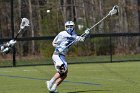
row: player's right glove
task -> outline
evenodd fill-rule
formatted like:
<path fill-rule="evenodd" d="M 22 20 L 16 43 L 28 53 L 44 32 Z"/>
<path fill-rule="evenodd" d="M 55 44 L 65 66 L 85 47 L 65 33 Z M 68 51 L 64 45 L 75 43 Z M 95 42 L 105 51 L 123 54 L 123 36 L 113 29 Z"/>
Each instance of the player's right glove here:
<path fill-rule="evenodd" d="M 7 44 L 8 47 L 12 47 L 16 44 L 16 40 L 10 40 Z"/>
<path fill-rule="evenodd" d="M 2 44 L 0 47 L 1 52 L 4 48 L 4 46 Z"/>
<path fill-rule="evenodd" d="M 3 53 L 8 54 L 10 52 L 11 48 L 12 47 L 7 47 L 3 49 L 2 52 Z"/>
<path fill-rule="evenodd" d="M 16 40 L 11 40 L 5 44 L 1 45 L 1 47 L 0 48 L 2 53 L 8 54 L 12 48 L 16 43 Z"/>

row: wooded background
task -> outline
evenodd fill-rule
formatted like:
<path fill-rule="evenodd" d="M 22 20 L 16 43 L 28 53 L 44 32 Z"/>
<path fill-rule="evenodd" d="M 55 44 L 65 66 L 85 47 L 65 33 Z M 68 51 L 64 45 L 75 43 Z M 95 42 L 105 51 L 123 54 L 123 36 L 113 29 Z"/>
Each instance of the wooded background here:
<path fill-rule="evenodd" d="M 108 18 L 100 24 L 94 28 L 91 34 L 106 33 L 139 33 L 140 31 L 140 0 L 13 0 L 14 4 L 13 3 L 14 9 L 13 7 L 14 13 L 14 26 L 15 34 L 18 32 L 20 23 L 21 22 L 21 18 L 25 17 L 29 19 L 30 21 L 30 27 L 25 30 L 28 30 L 24 32 L 20 37 L 29 37 L 52 36 L 56 36 L 60 31 L 64 30 L 64 23 L 69 20 L 71 20 L 75 22 L 76 26 L 75 30 L 79 35 L 83 33 L 85 29 L 92 26 L 105 16 L 111 10 L 114 5 L 118 5 L 119 7 L 119 12 L 118 16 L 113 16 Z M 77 56 L 78 55 L 82 56 L 95 55 L 105 55 L 109 53 L 109 38 L 99 37 L 101 38 L 91 38 L 89 37 L 86 42 L 87 43 L 81 43 L 77 44 L 71 48 L 69 55 Z M 17 55 L 23 56 L 34 55 L 51 56 L 51 53 L 52 55 L 54 49 L 51 44 L 52 40 L 38 41 L 33 41 L 19 41 L 16 45 Z M 117 37 L 113 38 L 113 46 L 112 50 L 114 55 L 135 54 L 140 53 L 140 40 L 139 36 L 135 37 Z M 0 0 L 0 38 L 12 38 L 11 19 L 11 0 Z M 0 44 L 4 43 L 2 40 Z M 50 10 L 50 12 L 47 11 Z M 84 49 L 84 54 L 83 52 Z"/>

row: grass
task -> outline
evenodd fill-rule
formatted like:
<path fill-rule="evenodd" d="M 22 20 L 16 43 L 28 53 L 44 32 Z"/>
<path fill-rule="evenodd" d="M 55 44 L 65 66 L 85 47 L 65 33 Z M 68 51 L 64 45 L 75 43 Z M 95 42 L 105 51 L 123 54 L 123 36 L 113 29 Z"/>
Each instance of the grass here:
<path fill-rule="evenodd" d="M 62 85 L 58 87 L 59 93 L 139 93 L 140 89 L 139 90 L 140 84 L 140 72 L 139 68 L 140 66 L 140 62 L 124 62 L 120 63 L 104 63 L 84 64 L 77 64 L 69 65 L 69 72 L 68 77 L 62 84 Z M 45 81 L 51 78 L 55 72 L 53 65 L 46 65 L 44 66 L 36 66 L 20 67 L 0 68 L 0 93 L 48 93 L 45 83 Z"/>
<path fill-rule="evenodd" d="M 97 63 L 106 62 L 110 62 L 111 59 L 109 58 L 111 58 L 110 55 L 104 55 L 100 56 L 84 56 L 80 57 L 82 56 L 70 57 L 71 56 L 67 57 L 68 64 L 69 63 L 92 63 L 99 62 Z M 43 64 L 53 64 L 51 57 L 47 57 L 33 56 L 30 57 L 29 55 L 28 57 L 24 57 L 16 58 L 16 64 L 17 66 L 22 65 L 28 65 Z M 127 61 L 140 60 L 140 54 L 137 54 L 133 55 L 120 55 L 122 56 L 117 55 L 113 55 L 112 58 L 113 61 Z M 1 58 L 0 61 L 0 66 L 12 66 L 12 58 L 5 60 L 7 58 Z"/>

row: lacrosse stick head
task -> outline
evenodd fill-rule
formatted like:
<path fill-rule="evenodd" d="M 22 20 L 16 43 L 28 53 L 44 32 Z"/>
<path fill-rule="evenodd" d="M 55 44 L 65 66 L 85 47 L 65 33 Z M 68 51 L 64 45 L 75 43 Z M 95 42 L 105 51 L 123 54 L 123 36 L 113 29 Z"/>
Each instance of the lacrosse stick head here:
<path fill-rule="evenodd" d="M 29 20 L 26 18 L 22 18 L 21 24 L 20 25 L 20 29 L 23 29 L 27 26 L 29 26 Z"/>
<path fill-rule="evenodd" d="M 114 15 L 118 15 L 119 11 L 119 6 L 117 5 L 115 5 L 109 13 L 109 15 L 112 15 L 110 16 Z"/>

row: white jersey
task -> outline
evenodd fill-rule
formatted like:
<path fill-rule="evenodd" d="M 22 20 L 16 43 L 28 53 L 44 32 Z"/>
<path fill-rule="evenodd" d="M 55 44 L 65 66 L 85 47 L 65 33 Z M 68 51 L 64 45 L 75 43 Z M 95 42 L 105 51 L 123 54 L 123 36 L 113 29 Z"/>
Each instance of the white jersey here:
<path fill-rule="evenodd" d="M 59 54 L 61 54 L 65 55 L 68 51 L 69 47 L 67 47 L 71 42 L 76 41 L 74 42 L 80 41 L 80 36 L 76 36 L 78 35 L 74 33 L 71 35 L 66 32 L 68 31 L 63 31 L 59 33 L 54 39 L 52 43 L 52 44 L 55 48 L 55 52 L 59 53 L 57 50 L 61 48 L 63 51 Z"/>

